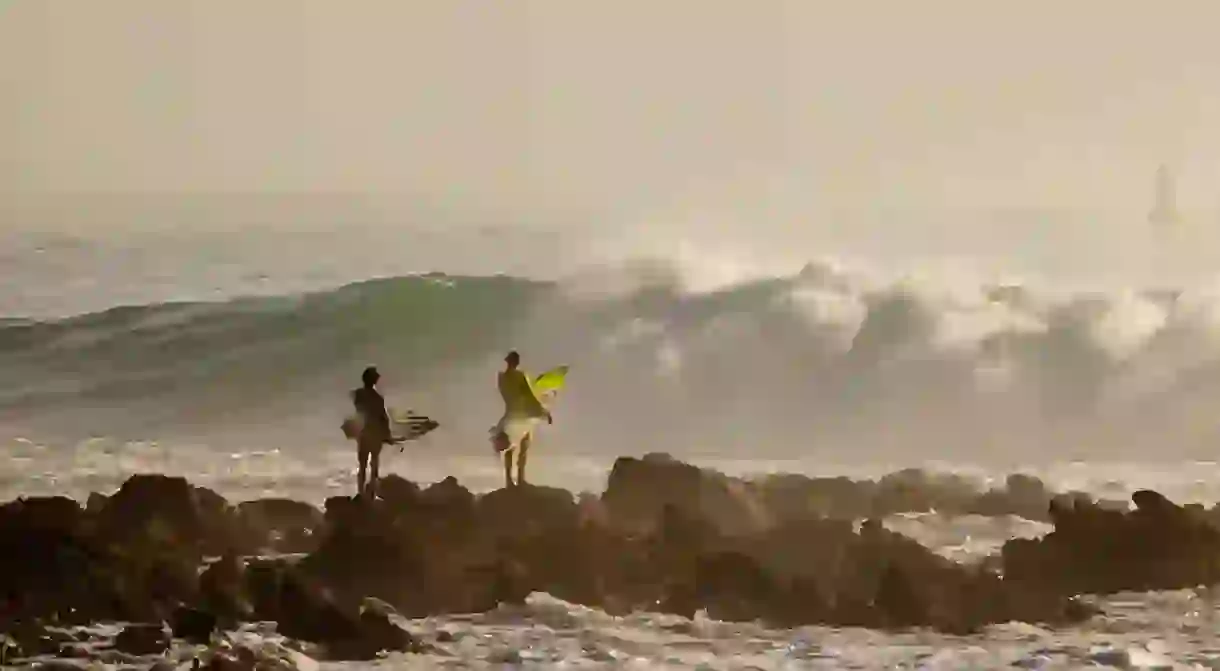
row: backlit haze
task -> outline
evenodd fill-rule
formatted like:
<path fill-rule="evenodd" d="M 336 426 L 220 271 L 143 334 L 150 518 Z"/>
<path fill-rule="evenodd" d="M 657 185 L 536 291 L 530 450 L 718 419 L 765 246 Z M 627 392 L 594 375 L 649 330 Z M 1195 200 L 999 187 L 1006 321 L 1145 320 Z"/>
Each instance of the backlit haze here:
<path fill-rule="evenodd" d="M 528 483 L 601 493 L 617 457 L 662 452 L 734 476 L 769 472 L 874 478 L 911 467 L 1002 484 L 1013 473 L 1035 475 L 1051 490 L 1121 500 L 1142 487 L 1182 502 L 1220 503 L 1220 1 L 1178 0 L 0 0 L 0 501 L 51 494 L 85 501 L 84 531 L 61 534 L 63 502 L 6 508 L 10 574 L 56 588 L 10 592 L 4 606 L 53 607 L 71 617 L 112 610 L 59 578 L 83 575 L 132 613 L 156 612 L 144 595 L 175 594 L 196 565 L 145 534 L 96 532 L 125 517 L 127 503 L 89 497 L 116 491 L 134 472 L 183 476 L 233 502 L 276 496 L 315 504 L 357 491 L 355 446 L 339 429 L 364 366 L 377 366 L 389 408 L 427 414 L 440 428 L 398 449 L 386 448 L 380 473 L 433 484 L 449 476 L 485 494 L 504 486 L 503 461 L 488 442 L 503 411 L 495 379 L 510 348 L 531 374 L 570 364 L 566 385 L 551 405 L 555 424 L 538 427 L 528 458 Z M 1007 623 L 974 636 L 849 628 L 772 628 L 642 612 L 614 617 L 593 606 L 717 603 L 732 617 L 753 618 L 755 603 L 786 593 L 761 612 L 864 623 L 942 620 L 954 630 L 993 612 L 1060 617 L 1062 602 L 1041 599 L 1084 583 L 1146 587 L 1208 579 L 1196 517 L 1173 514 L 1148 495 L 1141 514 L 1068 514 L 1049 545 L 1006 546 L 1004 565 L 1046 574 L 1012 589 L 922 559 L 910 544 L 869 531 L 848 541 L 847 526 L 793 517 L 761 534 L 719 538 L 714 522 L 797 505 L 856 508 L 843 483 L 788 486 L 756 508 L 746 487 L 699 486 L 697 518 L 665 511 L 658 534 L 628 541 L 583 498 L 579 533 L 553 495 L 482 500 L 473 509 L 446 484 L 417 525 L 414 505 L 328 508 L 323 544 L 299 572 L 264 563 L 244 581 L 274 626 L 245 627 L 228 652 L 243 661 L 271 632 L 315 631 L 342 612 L 316 594 L 403 596 L 414 614 L 435 613 L 408 623 L 434 656 L 391 657 L 383 668 L 1217 668 L 1214 590 L 1123 595 L 1102 602 L 1105 613 L 1077 627 Z M 997 565 L 1004 540 L 1042 535 L 1048 525 L 1014 516 L 959 516 L 938 506 L 884 519 L 887 526 L 947 557 Z M 495 566 L 496 594 L 549 585 L 546 594 L 483 615 L 435 615 L 482 592 L 465 567 Z M 227 603 L 202 595 L 173 614 L 192 629 Z M 924 484 L 906 473 L 874 501 L 921 500 Z M 1045 511 L 1041 491 L 1022 479 L 1001 500 Z M 13 634 L 42 648 L 59 636 L 29 626 Z M 126 646 L 94 648 L 99 659 L 134 664 Z M 649 478 L 619 488 L 618 500 L 652 494 Z M 126 640 L 139 648 L 157 635 L 145 625 Z M 367 511 L 357 534 L 329 535 Z M 74 627 L 69 645 L 74 656 L 90 646 Z M 361 611 L 358 631 L 383 634 Z M 644 563 L 611 564 L 639 548 Z M 126 567 L 105 581 L 97 567 Z"/>
<path fill-rule="evenodd" d="M 0 5 L 0 190 L 9 209 L 50 196 L 56 216 L 5 216 L 4 227 L 106 229 L 121 222 L 144 228 L 208 229 L 235 222 L 249 205 L 225 199 L 228 194 L 274 194 L 280 202 L 242 227 L 310 228 L 365 222 L 454 224 L 637 229 L 645 244 L 654 231 L 713 242 L 746 239 L 771 252 L 885 254 L 978 252 L 1030 271 L 1102 264 L 1103 259 L 1135 269 L 1147 261 L 1145 221 L 1156 164 L 1166 162 L 1178 173 L 1180 207 L 1196 211 L 1207 229 L 1220 228 L 1213 209 L 1220 200 L 1219 49 L 1211 32 L 1220 11 L 1205 2 L 1174 5 L 1032 2 L 998 7 L 969 2 L 879 3 L 780 2 L 450 3 L 271 1 L 239 5 L 198 0 L 80 3 L 63 0 L 16 0 Z M 146 196 L 205 194 L 210 203 L 168 220 L 139 216 Z M 348 194 L 360 201 L 291 205 L 297 194 Z M 102 207 L 85 198 L 76 194 L 122 194 L 125 199 Z"/>

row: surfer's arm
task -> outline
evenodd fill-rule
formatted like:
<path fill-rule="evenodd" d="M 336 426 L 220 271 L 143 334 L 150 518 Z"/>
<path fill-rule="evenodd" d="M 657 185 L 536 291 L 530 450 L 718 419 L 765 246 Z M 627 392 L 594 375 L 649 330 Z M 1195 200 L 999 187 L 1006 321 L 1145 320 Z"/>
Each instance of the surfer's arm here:
<path fill-rule="evenodd" d="M 532 384 L 527 376 L 523 374 L 520 376 L 521 396 L 530 414 L 537 416 L 546 416 L 550 422 L 550 413 L 538 397 Z"/>
<path fill-rule="evenodd" d="M 511 387 L 505 373 L 502 372 L 497 375 L 497 387 L 506 408 L 510 407 L 513 401 L 512 397 L 513 395 Z"/>

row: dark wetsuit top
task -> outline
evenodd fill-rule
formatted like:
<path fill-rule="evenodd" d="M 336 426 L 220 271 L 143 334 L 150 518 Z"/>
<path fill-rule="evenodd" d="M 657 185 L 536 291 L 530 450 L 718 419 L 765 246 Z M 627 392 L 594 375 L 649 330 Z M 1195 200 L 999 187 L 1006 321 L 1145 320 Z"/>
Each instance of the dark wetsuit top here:
<path fill-rule="evenodd" d="M 383 397 L 375 388 L 363 387 L 357 389 L 352 392 L 353 403 L 357 411 L 362 417 L 365 428 L 363 434 L 372 438 L 378 434 L 382 441 L 390 439 L 390 424 Z M 373 434 L 368 433 L 370 429 L 377 432 Z"/>

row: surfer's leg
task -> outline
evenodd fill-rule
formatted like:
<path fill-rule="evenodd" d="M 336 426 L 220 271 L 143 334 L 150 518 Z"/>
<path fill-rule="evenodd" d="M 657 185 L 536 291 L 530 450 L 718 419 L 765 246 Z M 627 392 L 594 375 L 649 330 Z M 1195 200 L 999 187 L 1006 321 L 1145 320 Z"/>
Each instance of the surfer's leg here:
<path fill-rule="evenodd" d="M 379 481 L 379 466 L 380 456 L 383 445 L 379 445 L 370 449 L 370 462 L 369 500 L 375 500 L 377 488 Z"/>
<path fill-rule="evenodd" d="M 357 496 L 363 496 L 365 490 L 366 480 L 366 473 L 367 463 L 369 459 L 369 452 L 366 442 L 362 440 L 358 442 L 358 463 L 359 461 L 357 480 Z"/>
<path fill-rule="evenodd" d="M 505 488 L 511 487 L 514 485 L 512 477 L 513 449 L 507 449 L 503 451 L 504 472 L 505 478 Z"/>
<path fill-rule="evenodd" d="M 525 473 L 527 458 L 532 436 L 526 435 L 521 441 L 518 448 L 517 463 L 517 486 L 526 484 Z"/>

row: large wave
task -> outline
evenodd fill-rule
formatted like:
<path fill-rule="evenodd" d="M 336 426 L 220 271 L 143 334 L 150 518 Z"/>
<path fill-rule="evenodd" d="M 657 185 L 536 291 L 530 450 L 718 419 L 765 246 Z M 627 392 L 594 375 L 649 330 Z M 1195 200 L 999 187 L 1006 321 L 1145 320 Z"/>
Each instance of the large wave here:
<path fill-rule="evenodd" d="M 298 296 L 123 307 L 58 321 L 0 322 L 0 422 L 18 431 L 58 437 L 98 434 L 167 439 L 197 436 L 252 442 L 275 440 L 307 445 L 338 440 L 337 420 L 348 410 L 346 393 L 367 363 L 380 366 L 391 401 L 437 416 L 445 426 L 433 439 L 456 451 L 486 451 L 485 430 L 499 414 L 493 376 L 505 349 L 519 348 L 531 370 L 569 362 L 574 372 L 543 443 L 572 451 L 624 454 L 656 450 L 758 456 L 824 455 L 830 460 L 940 458 L 983 462 L 1127 456 L 1208 457 L 1216 435 L 1213 407 L 1220 399 L 1220 344 L 1215 296 L 1199 291 L 1063 292 L 1016 284 L 883 280 L 820 262 L 788 276 L 757 278 L 709 288 L 692 288 L 681 273 L 664 264 L 637 264 L 624 271 L 554 283 L 497 277 L 414 276 L 369 281 Z"/>

